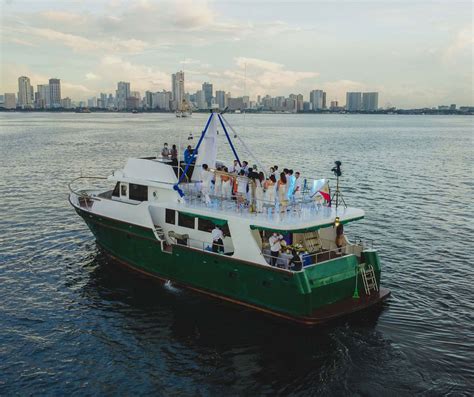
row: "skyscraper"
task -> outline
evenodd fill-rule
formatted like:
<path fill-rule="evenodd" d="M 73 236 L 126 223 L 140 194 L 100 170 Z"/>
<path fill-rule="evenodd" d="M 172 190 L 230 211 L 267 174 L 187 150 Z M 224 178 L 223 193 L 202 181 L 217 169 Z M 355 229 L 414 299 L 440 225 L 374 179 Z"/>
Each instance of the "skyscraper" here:
<path fill-rule="evenodd" d="M 213 86 L 211 83 L 205 82 L 202 85 L 202 90 L 204 93 L 206 103 L 208 108 L 210 108 L 212 103 L 213 91 Z"/>
<path fill-rule="evenodd" d="M 346 110 L 350 112 L 353 111 L 358 111 L 362 110 L 362 96 L 361 92 L 347 92 L 346 95 Z"/>
<path fill-rule="evenodd" d="M 50 90 L 49 84 L 44 84 L 42 85 L 37 85 L 37 90 L 36 107 L 40 109 L 44 109 L 49 108 L 51 107 L 51 103 Z"/>
<path fill-rule="evenodd" d="M 6 109 L 15 109 L 16 107 L 16 98 L 15 93 L 5 93 L 4 96 L 4 100 L 3 107 Z"/>
<path fill-rule="evenodd" d="M 364 92 L 362 95 L 362 109 L 365 111 L 376 111 L 378 108 L 378 92 Z"/>
<path fill-rule="evenodd" d="M 130 96 L 130 83 L 121 81 L 122 82 L 118 82 L 117 86 L 116 95 L 116 103 L 117 109 L 122 110 L 123 110 L 127 108 L 127 100 Z"/>
<path fill-rule="evenodd" d="M 18 95 L 18 104 L 22 109 L 33 108 L 33 100 L 34 96 L 33 93 L 33 89 L 30 83 L 30 79 L 26 76 L 22 76 L 18 78 L 18 88 L 19 86 Z"/>
<path fill-rule="evenodd" d="M 198 109 L 205 109 L 208 107 L 207 102 L 205 96 L 205 92 L 202 90 L 200 90 L 196 92 L 196 101 Z"/>
<path fill-rule="evenodd" d="M 176 110 L 182 107 L 182 103 L 185 97 L 184 80 L 184 71 L 180 71 L 172 75 L 172 110 Z"/>
<path fill-rule="evenodd" d="M 62 107 L 61 106 L 61 96 L 60 79 L 55 78 L 51 78 L 50 80 L 49 78 L 50 101 L 51 107 L 56 108 Z"/>
<path fill-rule="evenodd" d="M 225 91 L 216 90 L 216 102 L 221 110 L 224 109 L 227 105 L 227 103 Z"/>
<path fill-rule="evenodd" d="M 313 110 L 320 110 L 324 108 L 325 106 L 325 101 L 326 93 L 322 90 L 312 90 L 310 93 L 310 101 L 312 105 Z"/>

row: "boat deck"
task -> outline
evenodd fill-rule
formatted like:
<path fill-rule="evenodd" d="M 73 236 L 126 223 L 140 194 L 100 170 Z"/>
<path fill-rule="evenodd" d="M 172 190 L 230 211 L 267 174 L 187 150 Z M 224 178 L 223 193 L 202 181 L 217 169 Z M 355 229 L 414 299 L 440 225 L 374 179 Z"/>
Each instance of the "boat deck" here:
<path fill-rule="evenodd" d="M 283 228 L 296 227 L 303 227 L 318 224 L 328 224 L 334 222 L 335 217 L 339 216 L 341 220 L 346 219 L 361 219 L 364 215 L 364 211 L 356 208 L 347 208 L 340 206 L 336 211 L 335 207 L 330 207 L 317 202 L 314 200 L 301 200 L 291 202 L 287 207 L 282 209 L 278 202 L 270 204 L 264 203 L 262 212 L 255 212 L 254 207 L 247 198 L 244 202 L 239 202 L 237 198 L 224 198 L 210 195 L 206 198 L 198 192 L 195 191 L 191 192 L 187 191 L 184 197 L 185 201 L 176 205 L 175 209 L 185 211 L 196 211 L 201 214 L 211 216 L 227 218 L 232 217 L 245 218 L 254 223 L 264 226 L 275 226 L 276 223 Z"/>

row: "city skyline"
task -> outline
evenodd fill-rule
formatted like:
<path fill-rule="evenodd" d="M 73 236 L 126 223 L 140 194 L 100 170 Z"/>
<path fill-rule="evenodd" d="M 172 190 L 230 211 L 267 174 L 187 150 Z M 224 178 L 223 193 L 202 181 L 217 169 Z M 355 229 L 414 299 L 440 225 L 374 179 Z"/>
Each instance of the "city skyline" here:
<path fill-rule="evenodd" d="M 42 1 L 31 3 L 12 1 L 2 4 L 2 78 L 0 92 L 17 92 L 14 82 L 19 75 L 25 75 L 36 81 L 48 81 L 50 76 L 61 76 L 64 82 L 62 88 L 65 96 L 85 100 L 98 92 L 107 91 L 116 81 L 130 81 L 139 91 L 167 89 L 170 74 L 182 68 L 189 77 L 188 92 L 200 90 L 202 82 L 211 81 L 215 87 L 238 96 L 277 95 L 302 92 L 315 87 L 333 94 L 326 100 L 343 102 L 348 91 L 380 92 L 380 106 L 391 104 L 400 108 L 428 107 L 447 102 L 472 105 L 472 8 L 470 2 L 343 2 L 336 4 L 325 2 L 273 2 L 270 15 L 267 2 L 252 3 L 252 12 L 248 13 L 249 3 L 165 2 L 142 1 L 130 4 L 119 1 L 99 2 L 64 2 L 58 10 L 57 3 Z"/>

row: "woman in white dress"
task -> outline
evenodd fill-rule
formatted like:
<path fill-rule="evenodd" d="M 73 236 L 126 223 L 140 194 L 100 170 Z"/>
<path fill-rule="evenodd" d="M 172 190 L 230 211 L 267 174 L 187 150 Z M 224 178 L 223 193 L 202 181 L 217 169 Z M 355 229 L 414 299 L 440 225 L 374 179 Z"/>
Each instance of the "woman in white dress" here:
<path fill-rule="evenodd" d="M 214 194 L 217 197 L 221 197 L 222 195 L 222 183 L 220 170 L 221 172 L 222 168 L 221 167 L 217 167 L 215 173 Z"/>
<path fill-rule="evenodd" d="M 272 207 L 272 213 L 275 205 L 275 199 L 276 179 L 275 177 L 272 173 L 269 178 L 265 181 L 265 186 L 264 184 L 265 190 L 265 199 L 266 203 Z"/>
<path fill-rule="evenodd" d="M 288 203 L 288 185 L 286 176 L 284 172 L 283 171 L 280 175 L 280 179 L 278 182 L 278 195 L 280 207 L 280 211 L 281 213 L 286 212 L 286 210 Z"/>
<path fill-rule="evenodd" d="M 224 174 L 221 175 L 221 179 L 222 185 L 221 190 L 222 188 L 222 195 L 224 199 L 230 199 L 232 194 L 232 179 L 228 173 L 228 168 L 224 166 Z"/>
<path fill-rule="evenodd" d="M 265 177 L 263 172 L 260 172 L 258 176 L 259 177 L 255 179 L 256 186 L 255 190 L 256 204 L 256 209 L 258 213 L 264 212 L 263 211 L 264 187 Z"/>
<path fill-rule="evenodd" d="M 245 170 L 241 169 L 238 177 L 237 178 L 237 200 L 239 204 L 243 204 L 245 201 L 247 193 L 248 179 L 245 175 Z"/>

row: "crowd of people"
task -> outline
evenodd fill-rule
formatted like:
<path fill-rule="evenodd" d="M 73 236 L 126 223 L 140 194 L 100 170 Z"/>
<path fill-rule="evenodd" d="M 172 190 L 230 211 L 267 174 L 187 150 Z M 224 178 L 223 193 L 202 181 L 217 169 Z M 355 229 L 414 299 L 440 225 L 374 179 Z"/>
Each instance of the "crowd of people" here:
<path fill-rule="evenodd" d="M 300 173 L 286 168 L 280 173 L 277 165 L 271 167 L 267 173 L 257 169 L 256 165 L 251 168 L 246 160 L 241 163 L 235 159 L 233 163 L 230 167 L 223 165 L 217 166 L 215 170 L 211 170 L 206 163 L 202 165 L 201 181 L 202 179 L 201 192 L 203 197 L 206 202 L 210 202 L 210 195 L 223 199 L 234 199 L 241 207 L 248 206 L 252 212 L 263 213 L 266 206 L 274 211 L 278 203 L 279 212 L 285 212 L 289 204 L 299 202 L 302 196 L 303 185 Z"/>
<path fill-rule="evenodd" d="M 230 166 L 220 165 L 213 170 L 206 164 L 202 164 L 201 181 L 201 191 L 204 202 L 210 203 L 210 197 L 214 196 L 221 199 L 234 199 L 241 207 L 248 206 L 252 212 L 262 213 L 265 206 L 274 211 L 277 205 L 281 213 L 286 211 L 290 203 L 296 203 L 300 201 L 302 196 L 303 184 L 300 172 L 285 168 L 281 172 L 276 164 L 266 172 L 257 169 L 255 164 L 252 168 L 247 161 L 234 160 Z M 161 152 L 162 158 L 170 160 L 172 166 L 178 168 L 179 161 L 177 146 L 172 144 L 171 150 L 166 142 Z M 196 153 L 189 144 L 184 152 L 184 164 L 194 166 Z"/>

